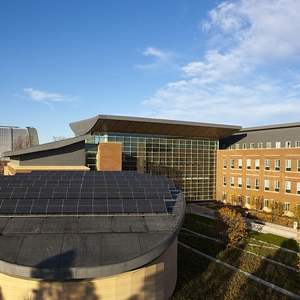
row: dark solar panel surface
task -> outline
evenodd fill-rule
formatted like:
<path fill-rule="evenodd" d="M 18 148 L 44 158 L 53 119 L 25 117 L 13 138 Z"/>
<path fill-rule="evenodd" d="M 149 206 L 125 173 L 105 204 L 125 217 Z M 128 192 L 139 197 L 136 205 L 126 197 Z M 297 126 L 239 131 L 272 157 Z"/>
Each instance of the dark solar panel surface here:
<path fill-rule="evenodd" d="M 173 182 L 161 176 L 152 176 L 148 174 L 139 174 L 136 172 L 95 172 L 91 171 L 87 172 L 71 171 L 35 171 L 27 174 L 17 174 L 14 176 L 6 176 L 0 177 L 0 214 L 18 214 L 70 214 L 129 214 L 133 213 L 138 214 L 149 214 L 168 213 L 168 201 L 172 201 L 172 191 L 176 190 Z"/>

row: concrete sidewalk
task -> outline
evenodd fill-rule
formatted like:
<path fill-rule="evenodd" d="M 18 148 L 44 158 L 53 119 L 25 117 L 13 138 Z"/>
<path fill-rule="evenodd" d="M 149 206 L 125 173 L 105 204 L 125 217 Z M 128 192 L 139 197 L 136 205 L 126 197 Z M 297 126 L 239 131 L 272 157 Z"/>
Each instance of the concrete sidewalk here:
<path fill-rule="evenodd" d="M 247 228 L 259 232 L 264 233 L 268 233 L 280 236 L 287 238 L 296 240 L 298 231 L 297 230 L 297 229 L 287 227 L 265 222 L 261 223 L 256 222 L 252 219 L 248 218 L 244 218 L 247 224 Z M 209 218 L 214 218 L 214 210 L 208 208 L 204 206 L 191 203 L 188 203 L 186 207 L 186 213 L 192 213 L 202 215 Z"/>

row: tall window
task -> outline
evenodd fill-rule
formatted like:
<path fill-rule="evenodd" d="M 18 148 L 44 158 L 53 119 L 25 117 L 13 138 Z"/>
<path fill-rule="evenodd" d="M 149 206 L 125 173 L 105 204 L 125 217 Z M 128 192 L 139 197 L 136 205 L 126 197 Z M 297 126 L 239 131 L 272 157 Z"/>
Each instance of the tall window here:
<path fill-rule="evenodd" d="M 291 182 L 290 181 L 286 181 L 285 184 L 285 192 L 287 193 L 291 193 Z"/>
<path fill-rule="evenodd" d="M 266 142 L 266 148 L 271 148 L 272 147 L 272 143 L 270 142 Z"/>
<path fill-rule="evenodd" d="M 276 142 L 275 144 L 275 148 L 281 148 L 281 142 Z"/>
<path fill-rule="evenodd" d="M 222 199 L 225 203 L 227 199 L 227 194 L 223 192 L 222 197 Z"/>
<path fill-rule="evenodd" d="M 269 185 L 270 181 L 267 179 L 265 180 L 264 181 L 264 187 L 265 191 L 268 191 L 269 189 Z"/>
<path fill-rule="evenodd" d="M 255 147 L 254 143 L 250 143 L 250 149 L 254 149 L 254 145 Z"/>
<path fill-rule="evenodd" d="M 242 159 L 240 159 L 242 158 L 238 159 L 238 168 L 241 169 L 242 169 Z"/>
<path fill-rule="evenodd" d="M 279 180 L 275 180 L 274 183 L 274 190 L 275 192 L 279 192 L 279 188 L 280 182 Z"/>
<path fill-rule="evenodd" d="M 269 200 L 268 199 L 264 199 L 264 208 L 268 208 Z"/>
<path fill-rule="evenodd" d="M 260 169 L 260 159 L 255 159 L 255 169 L 258 170 Z"/>
<path fill-rule="evenodd" d="M 245 198 L 246 202 L 246 204 L 248 204 L 249 206 L 250 202 L 250 196 L 246 196 Z"/>
<path fill-rule="evenodd" d="M 297 169 L 299 173 L 300 171 L 300 160 L 298 160 L 297 163 Z"/>
<path fill-rule="evenodd" d="M 246 178 L 246 188 L 250 188 L 251 186 L 250 182 L 250 178 Z"/>
<path fill-rule="evenodd" d="M 286 171 L 291 171 L 291 159 L 286 159 Z"/>
<path fill-rule="evenodd" d="M 251 169 L 251 159 L 247 159 L 246 161 L 247 169 Z"/>
<path fill-rule="evenodd" d="M 227 167 L 227 160 L 225 157 L 223 160 L 223 168 L 226 169 Z"/>
<path fill-rule="evenodd" d="M 247 149 L 247 143 L 243 143 L 243 149 Z"/>
<path fill-rule="evenodd" d="M 238 187 L 242 187 L 242 178 L 240 177 L 238 177 Z"/>
<path fill-rule="evenodd" d="M 278 171 L 280 170 L 280 159 L 276 159 L 275 162 L 275 170 Z"/>
<path fill-rule="evenodd" d="M 289 202 L 285 202 L 284 205 L 284 210 L 288 212 L 290 211 L 290 203 Z"/>
<path fill-rule="evenodd" d="M 258 143 L 258 148 L 263 148 L 263 143 L 261 142 Z"/>
<path fill-rule="evenodd" d="M 296 141 L 295 142 L 295 147 L 300 147 L 300 140 Z"/>
<path fill-rule="evenodd" d="M 234 159 L 231 159 L 231 168 L 233 169 L 235 167 L 234 164 Z"/>
<path fill-rule="evenodd" d="M 286 141 L 285 143 L 285 147 L 288 148 L 292 147 L 291 146 L 291 142 L 290 141 Z"/>
<path fill-rule="evenodd" d="M 255 189 L 259 189 L 259 179 L 255 179 Z"/>
<path fill-rule="evenodd" d="M 270 170 L 270 159 L 265 159 L 265 170 Z"/>
<path fill-rule="evenodd" d="M 300 182 L 297 182 L 297 194 L 300 194 Z"/>
<path fill-rule="evenodd" d="M 227 177 L 225 176 L 223 176 L 223 185 L 226 186 L 227 182 Z"/>
<path fill-rule="evenodd" d="M 234 177 L 231 177 L 230 180 L 230 185 L 233 186 L 234 186 Z"/>

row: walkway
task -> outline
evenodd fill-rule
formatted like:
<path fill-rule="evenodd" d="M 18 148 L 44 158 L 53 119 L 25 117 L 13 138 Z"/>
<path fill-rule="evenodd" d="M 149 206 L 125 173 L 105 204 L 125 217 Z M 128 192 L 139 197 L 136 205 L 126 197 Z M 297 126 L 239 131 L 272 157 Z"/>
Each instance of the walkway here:
<path fill-rule="evenodd" d="M 248 218 L 244 218 L 247 224 L 247 228 L 259 232 L 264 233 L 268 233 L 280 236 L 291 239 L 296 239 L 298 231 L 296 229 L 288 227 L 278 225 L 271 223 L 264 222 L 263 224 L 255 222 L 253 219 Z M 186 207 L 186 213 L 193 213 L 195 214 L 202 215 L 209 218 L 214 218 L 214 210 L 201 205 L 198 205 L 194 203 L 188 203 Z"/>

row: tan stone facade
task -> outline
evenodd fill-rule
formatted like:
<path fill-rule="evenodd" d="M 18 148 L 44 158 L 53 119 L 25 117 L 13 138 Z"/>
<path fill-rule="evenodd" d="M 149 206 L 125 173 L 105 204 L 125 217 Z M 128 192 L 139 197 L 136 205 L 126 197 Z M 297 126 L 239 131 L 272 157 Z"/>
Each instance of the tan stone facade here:
<path fill-rule="evenodd" d="M 26 278 L 19 278 L 0 273 L 0 299 L 7 300 L 25 300 L 29 299 L 42 300 L 48 299 L 55 300 L 69 299 L 72 300 L 111 300 L 115 299 L 122 300 L 134 299 L 157 300 L 169 299 L 175 288 L 177 276 L 177 238 L 163 254 L 150 264 L 141 268 L 117 275 L 104 278 L 97 278 L 89 280 L 61 281 L 43 281 Z"/>
<path fill-rule="evenodd" d="M 218 170 L 217 175 L 217 200 L 230 201 L 230 196 L 234 194 L 245 197 L 246 205 L 251 195 L 260 196 L 267 200 L 278 200 L 285 204 L 285 211 L 288 213 L 293 210 L 296 204 L 300 203 L 300 148 L 271 148 L 267 149 L 257 149 L 219 150 L 217 161 Z M 265 201 L 264 206 L 269 202 Z"/>
<path fill-rule="evenodd" d="M 98 146 L 98 151 L 97 170 L 100 171 L 122 171 L 122 143 L 116 142 L 105 142 L 103 143 L 99 143 Z"/>

